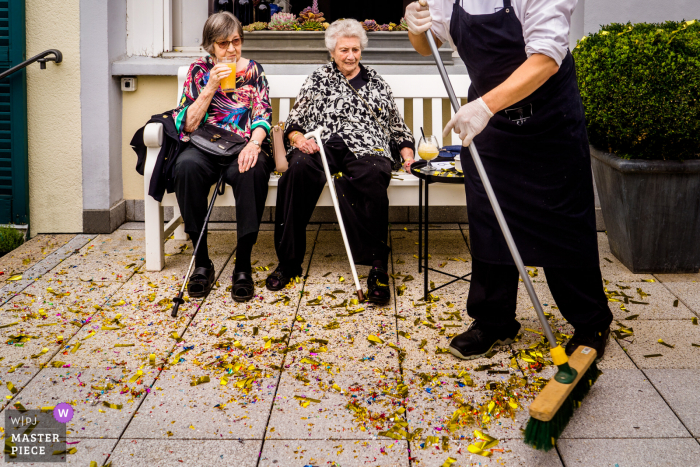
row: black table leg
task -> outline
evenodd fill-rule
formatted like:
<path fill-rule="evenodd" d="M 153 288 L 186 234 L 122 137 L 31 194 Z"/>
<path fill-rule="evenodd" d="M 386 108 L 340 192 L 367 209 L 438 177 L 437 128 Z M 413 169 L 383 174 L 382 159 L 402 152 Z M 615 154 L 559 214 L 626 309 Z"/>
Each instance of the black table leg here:
<path fill-rule="evenodd" d="M 427 300 L 428 298 L 428 286 L 429 280 L 428 276 L 429 268 L 428 264 L 429 238 L 428 240 L 429 232 L 429 188 L 430 182 L 426 179 L 425 198 L 425 239 L 423 256 L 424 264 L 424 299 Z"/>
<path fill-rule="evenodd" d="M 421 273 L 422 269 L 422 233 L 423 225 L 422 221 L 423 199 L 423 182 L 422 178 L 419 178 L 419 232 L 418 247 L 419 245 L 418 252 L 418 272 Z"/>

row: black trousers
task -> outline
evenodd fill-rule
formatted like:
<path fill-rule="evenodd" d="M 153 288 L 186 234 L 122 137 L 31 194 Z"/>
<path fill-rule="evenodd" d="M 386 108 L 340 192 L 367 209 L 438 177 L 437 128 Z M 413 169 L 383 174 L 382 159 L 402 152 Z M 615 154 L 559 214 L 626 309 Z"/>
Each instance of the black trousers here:
<path fill-rule="evenodd" d="M 388 210 L 389 204 L 387 191 L 391 178 L 391 164 L 388 158 L 377 156 L 369 156 L 358 158 L 342 143 L 330 142 L 324 146 L 331 174 L 342 172 L 342 176 L 335 179 L 340 208 L 354 260 L 357 264 L 370 265 L 375 261 L 387 262 L 389 251 L 387 243 L 388 231 Z M 319 153 L 309 154 L 294 149 L 289 158 L 289 168 L 279 180 L 275 220 L 275 245 L 278 258 L 282 264 L 295 269 L 303 262 L 306 246 L 306 229 L 318 200 L 327 181 Z"/>
<path fill-rule="evenodd" d="M 599 267 L 569 268 L 550 268 L 544 268 L 550 291 L 563 317 L 579 332 L 598 331 L 606 328 L 611 324 L 613 316 L 608 306 L 608 301 L 603 288 L 601 273 Z M 490 327 L 500 326 L 508 323 L 515 319 L 519 274 L 515 265 L 496 265 L 473 259 L 473 266 L 470 289 L 467 301 L 467 311 L 470 317 Z"/>
<path fill-rule="evenodd" d="M 211 187 L 218 181 L 222 168 L 213 157 L 202 152 L 191 145 L 179 155 L 175 164 L 174 175 L 176 196 L 183 218 L 186 232 L 194 239 L 198 238 L 202 230 L 208 207 L 208 197 Z M 262 151 L 255 166 L 242 174 L 239 170 L 237 156 L 225 170 L 224 182 L 232 187 L 236 203 L 237 235 L 239 240 L 249 234 L 258 232 L 264 209 L 268 191 L 269 176 L 271 170 L 269 158 Z M 203 244 L 200 248 L 207 246 Z"/>

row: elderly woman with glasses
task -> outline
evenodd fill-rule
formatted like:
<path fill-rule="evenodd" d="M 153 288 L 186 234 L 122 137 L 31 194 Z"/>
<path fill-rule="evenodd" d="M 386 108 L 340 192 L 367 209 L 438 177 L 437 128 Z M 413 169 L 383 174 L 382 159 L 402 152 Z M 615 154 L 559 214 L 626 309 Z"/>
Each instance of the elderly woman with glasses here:
<path fill-rule="evenodd" d="M 189 141 L 190 133 L 207 123 L 245 138 L 247 144 L 224 170 L 224 181 L 232 186 L 236 203 L 237 227 L 237 257 L 233 277 L 232 298 L 239 302 L 248 300 L 254 296 L 254 284 L 251 274 L 251 252 L 256 241 L 267 195 L 269 178 L 273 161 L 261 148 L 269 134 L 272 114 L 267 80 L 260 64 L 242 57 L 243 29 L 238 19 L 229 12 L 212 14 L 205 23 L 203 31 L 203 47 L 210 54 L 197 60 L 190 67 L 184 87 L 182 100 L 173 117 L 183 142 Z M 212 185 L 216 183 L 222 170 L 216 157 L 209 155 L 190 144 L 177 157 L 174 172 L 175 191 L 187 232 L 195 245 L 204 225 L 207 209 L 207 199 Z M 208 255 L 205 230 L 203 239 L 196 256 L 195 269 L 187 284 L 189 297 L 203 297 L 210 290 L 215 278 L 214 266 Z M 232 69 L 224 62 L 228 60 L 236 63 L 235 89 L 222 89 L 222 82 L 231 75 Z"/>
<path fill-rule="evenodd" d="M 357 263 L 372 266 L 368 278 L 368 301 L 385 305 L 391 298 L 388 284 L 387 265 L 389 249 L 387 245 L 388 227 L 388 200 L 387 191 L 391 178 L 392 166 L 391 141 L 400 149 L 406 171 L 414 160 L 414 139 L 399 112 L 387 83 L 372 69 L 360 63 L 362 50 L 368 45 L 367 35 L 359 22 L 351 18 L 334 22 L 325 32 L 325 43 L 331 55 L 331 62 L 316 70 L 305 82 L 287 121 L 285 136 L 290 148 L 288 155 L 289 168 L 279 180 L 275 224 L 275 243 L 279 265 L 266 281 L 267 289 L 280 290 L 294 277 L 300 274 L 306 246 L 306 228 L 326 182 L 318 144 L 323 144 L 332 173 L 337 174 L 335 182 L 341 210 L 353 255 Z M 323 126 L 321 142 L 305 138 L 304 134 Z"/>

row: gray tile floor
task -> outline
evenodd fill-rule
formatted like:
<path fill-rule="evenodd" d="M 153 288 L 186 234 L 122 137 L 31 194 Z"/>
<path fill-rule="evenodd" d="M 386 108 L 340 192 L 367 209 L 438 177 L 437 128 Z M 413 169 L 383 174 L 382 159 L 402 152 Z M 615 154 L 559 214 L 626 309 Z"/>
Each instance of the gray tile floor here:
<path fill-rule="evenodd" d="M 190 300 L 172 320 L 169 309 L 188 265 L 191 244 L 168 239 L 166 266 L 161 272 L 144 272 L 143 225 L 131 222 L 110 236 L 39 236 L 0 262 L 4 285 L 0 292 L 0 395 L 1 410 L 14 410 L 17 403 L 31 410 L 68 401 L 77 412 L 66 428 L 75 453 L 68 456 L 68 465 L 157 466 L 183 465 L 290 466 L 457 466 L 480 465 L 585 466 L 700 465 L 700 325 L 700 275 L 633 275 L 610 253 L 605 234 L 599 234 L 602 270 L 618 337 L 612 340 L 600 367 L 604 372 L 564 432 L 556 449 L 544 454 L 523 444 L 521 431 L 539 382 L 554 374 L 545 350 L 544 366 L 534 362 L 524 352 L 540 343 L 539 326 L 524 289 L 519 292 L 518 313 L 524 329 L 518 342 L 488 358 L 463 363 L 444 351 L 453 335 L 463 331 L 470 321 L 464 308 L 469 283 L 454 283 L 435 292 L 435 302 L 422 301 L 422 276 L 417 269 L 417 225 L 392 224 L 391 288 L 401 292 L 384 308 L 354 302 L 352 277 L 336 224 L 311 225 L 307 232 L 305 276 L 283 291 L 270 293 L 261 284 L 275 265 L 272 230 L 263 228 L 253 254 L 257 297 L 246 305 L 230 299 L 230 278 L 235 261 L 235 224 L 219 224 L 210 233 L 210 254 L 219 272 L 218 285 L 205 300 Z M 431 239 L 431 267 L 460 277 L 472 271 L 467 224 L 434 224 Z M 544 271 L 530 268 L 535 286 L 558 332 L 571 336 L 572 328 L 562 319 L 547 288 Z M 472 452 L 482 432 L 500 441 L 482 455 Z M 439 286 L 449 278 L 432 272 L 429 279 Z"/>

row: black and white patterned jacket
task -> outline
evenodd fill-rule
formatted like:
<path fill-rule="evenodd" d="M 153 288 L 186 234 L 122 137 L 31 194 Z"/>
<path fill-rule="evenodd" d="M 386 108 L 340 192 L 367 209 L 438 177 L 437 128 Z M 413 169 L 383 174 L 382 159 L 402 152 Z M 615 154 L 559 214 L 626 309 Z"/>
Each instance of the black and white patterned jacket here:
<path fill-rule="evenodd" d="M 356 157 L 377 156 L 392 158 L 387 133 L 401 147 L 414 147 L 414 138 L 399 112 L 389 86 L 376 71 L 369 67 L 362 66 L 361 72 L 365 74 L 368 83 L 357 91 L 365 102 L 371 106 L 375 116 L 379 119 L 383 128 L 379 126 L 365 104 L 355 93 L 345 77 L 332 62 L 314 71 L 304 83 L 286 122 L 287 127 L 294 125 L 312 131 L 321 126 L 325 128 L 321 134 L 324 145 L 332 134 L 338 134 Z M 289 146 L 289 141 L 284 139 Z"/>

